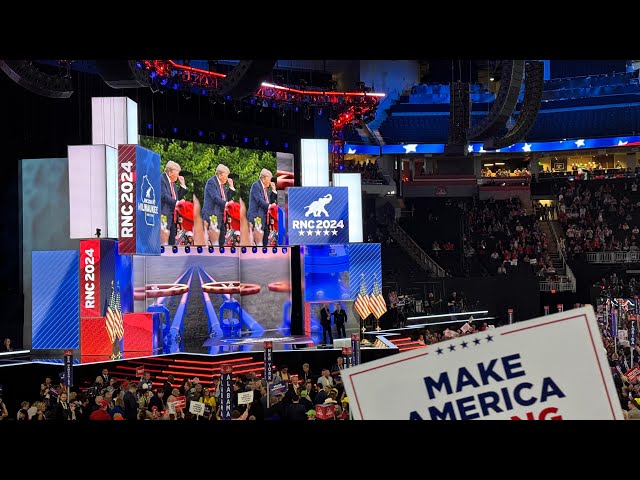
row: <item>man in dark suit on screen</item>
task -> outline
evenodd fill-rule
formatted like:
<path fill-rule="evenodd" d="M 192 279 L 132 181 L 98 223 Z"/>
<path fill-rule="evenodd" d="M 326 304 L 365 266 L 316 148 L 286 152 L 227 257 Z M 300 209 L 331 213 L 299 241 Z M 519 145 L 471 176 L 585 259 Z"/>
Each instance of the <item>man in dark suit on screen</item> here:
<path fill-rule="evenodd" d="M 169 231 L 168 245 L 174 245 L 177 231 L 176 222 L 177 218 L 177 214 L 175 210 L 176 203 L 183 198 L 187 191 L 184 178 L 180 174 L 181 168 L 179 164 L 173 161 L 168 161 L 165 167 L 165 171 L 161 178 L 161 215 L 166 217 L 166 227 Z"/>
<path fill-rule="evenodd" d="M 224 216 L 225 208 L 236 192 L 233 183 L 233 179 L 229 178 L 230 171 L 228 167 L 220 163 L 216 169 L 215 175 L 209 178 L 205 186 L 203 207 L 201 212 L 204 222 L 205 232 L 210 228 L 218 231 L 218 245 L 223 246 L 225 242 L 226 226 L 225 227 Z"/>
<path fill-rule="evenodd" d="M 262 230 L 263 234 L 262 241 L 255 244 L 259 245 L 267 245 L 267 233 L 268 229 L 267 218 L 267 213 L 269 205 L 277 202 L 277 193 L 275 183 L 271 181 L 273 175 L 268 169 L 264 168 L 260 171 L 259 179 L 252 184 L 250 191 L 249 205 L 247 213 L 247 219 L 249 223 L 253 225 L 254 230 Z M 256 218 L 260 218 L 260 222 L 256 221 Z"/>

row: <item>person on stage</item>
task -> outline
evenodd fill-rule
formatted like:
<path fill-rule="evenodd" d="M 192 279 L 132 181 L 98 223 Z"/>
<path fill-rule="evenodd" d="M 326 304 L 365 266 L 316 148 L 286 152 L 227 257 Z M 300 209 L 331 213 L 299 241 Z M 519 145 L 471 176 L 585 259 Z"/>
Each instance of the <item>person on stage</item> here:
<path fill-rule="evenodd" d="M 183 198 L 187 191 L 185 183 L 184 177 L 179 175 L 181 170 L 180 165 L 173 161 L 168 161 L 165 167 L 165 171 L 161 178 L 161 213 L 162 223 L 166 223 L 163 227 L 169 231 L 168 245 L 174 245 L 177 232 L 176 222 L 177 220 L 176 203 Z"/>
<path fill-rule="evenodd" d="M 201 215 L 204 221 L 205 231 L 209 232 L 209 239 L 212 244 L 216 243 L 220 246 L 224 245 L 226 230 L 224 219 L 224 215 L 226 204 L 232 199 L 236 192 L 233 183 L 233 179 L 229 178 L 230 171 L 228 167 L 220 163 L 216 169 L 215 175 L 208 179 L 205 186 L 204 193 L 204 202 L 202 208 Z"/>
<path fill-rule="evenodd" d="M 320 312 L 321 318 L 320 322 L 323 330 L 323 344 L 327 344 L 326 339 L 328 333 L 330 344 L 333 344 L 333 338 L 331 326 L 331 314 L 329 310 L 328 306 L 325 302 Z"/>
<path fill-rule="evenodd" d="M 336 325 L 338 338 L 347 338 L 345 326 L 347 319 L 346 311 L 342 310 L 340 302 L 336 302 L 335 306 L 336 308 L 332 314 L 334 317 L 334 324 Z"/>
<path fill-rule="evenodd" d="M 272 173 L 268 169 L 264 168 L 260 171 L 259 179 L 252 184 L 250 191 L 249 206 L 247 216 L 248 221 L 252 226 L 255 238 L 256 234 L 261 241 L 256 241 L 256 246 L 267 245 L 268 238 L 264 235 L 267 231 L 268 227 L 267 218 L 267 212 L 270 205 L 277 202 L 277 192 L 275 184 L 272 180 Z"/>

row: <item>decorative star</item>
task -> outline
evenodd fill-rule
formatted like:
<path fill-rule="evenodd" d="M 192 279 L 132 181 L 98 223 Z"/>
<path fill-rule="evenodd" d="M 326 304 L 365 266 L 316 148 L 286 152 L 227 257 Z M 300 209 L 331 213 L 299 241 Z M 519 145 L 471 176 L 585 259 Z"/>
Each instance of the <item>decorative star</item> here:
<path fill-rule="evenodd" d="M 617 145 L 618 146 L 623 146 L 628 144 L 628 141 L 624 141 L 624 142 L 621 140 L 620 139 Z"/>
<path fill-rule="evenodd" d="M 327 230 L 324 230 L 323 234 L 325 235 L 325 236 L 330 234 L 331 233 Z"/>
<path fill-rule="evenodd" d="M 441 348 L 437 348 L 439 349 L 436 349 L 437 354 L 440 355 L 443 353 L 443 349 Z"/>
<path fill-rule="evenodd" d="M 584 147 L 585 145 L 585 141 L 584 139 L 580 139 L 575 142 L 576 147 Z"/>
<path fill-rule="evenodd" d="M 486 340 L 487 338 L 487 342 L 492 342 L 493 340 L 493 336 L 489 335 L 487 335 Z"/>
<path fill-rule="evenodd" d="M 300 230 L 299 233 L 300 236 L 304 236 L 305 235 L 305 231 L 304 230 Z"/>
<path fill-rule="evenodd" d="M 320 230 L 316 230 L 315 234 L 316 236 L 320 236 L 322 234 Z"/>
<path fill-rule="evenodd" d="M 473 342 L 475 345 L 479 345 L 481 342 L 482 341 L 478 338 L 477 338 L 473 340 Z"/>
<path fill-rule="evenodd" d="M 449 350 L 450 351 L 455 351 L 455 345 L 451 344 L 451 346 L 450 344 L 448 348 Z"/>
<path fill-rule="evenodd" d="M 307 230 L 307 232 L 308 236 L 312 236 L 313 235 L 313 231 L 311 230 Z"/>
<path fill-rule="evenodd" d="M 531 152 L 531 144 L 525 143 L 523 147 L 522 148 L 523 152 Z"/>
<path fill-rule="evenodd" d="M 356 154 L 356 149 L 354 148 L 348 148 L 347 154 Z"/>
<path fill-rule="evenodd" d="M 416 148 L 417 150 L 417 144 L 406 144 L 408 145 L 403 145 L 404 150 L 405 148 L 405 153 L 409 153 L 414 152 L 412 153 L 417 153 Z"/>
<path fill-rule="evenodd" d="M 473 147 L 472 145 L 468 145 L 468 153 L 474 152 L 473 151 Z"/>
<path fill-rule="evenodd" d="M 483 145 L 481 145 L 479 151 L 481 153 L 486 153 L 486 151 L 483 147 Z"/>
<path fill-rule="evenodd" d="M 501 151 L 501 149 L 496 149 L 495 151 L 496 153 L 500 153 Z"/>
<path fill-rule="evenodd" d="M 332 233 L 332 235 L 336 236 L 338 233 L 339 232 L 335 229 L 331 231 Z"/>
<path fill-rule="evenodd" d="M 462 348 L 464 349 L 468 347 L 468 342 L 464 341 L 461 344 Z"/>

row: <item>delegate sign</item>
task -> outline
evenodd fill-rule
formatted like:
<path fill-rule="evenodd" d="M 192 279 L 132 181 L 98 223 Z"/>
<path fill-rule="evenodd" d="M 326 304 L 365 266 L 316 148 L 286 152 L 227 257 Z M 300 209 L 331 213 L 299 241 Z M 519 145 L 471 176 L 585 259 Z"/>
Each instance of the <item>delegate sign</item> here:
<path fill-rule="evenodd" d="M 417 350 L 413 350 L 343 370 L 342 375 L 354 418 L 367 420 L 512 419 L 622 419 L 622 412 L 592 307 L 588 306 L 445 341 Z"/>

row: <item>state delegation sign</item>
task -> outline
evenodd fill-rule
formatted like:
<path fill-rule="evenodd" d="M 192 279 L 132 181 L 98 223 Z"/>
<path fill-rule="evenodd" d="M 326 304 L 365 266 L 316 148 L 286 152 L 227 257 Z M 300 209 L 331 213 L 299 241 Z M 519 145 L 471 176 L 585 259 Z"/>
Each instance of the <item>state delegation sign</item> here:
<path fill-rule="evenodd" d="M 622 419 L 622 412 L 592 307 L 588 306 L 445 341 L 417 350 L 409 351 L 343 370 L 342 375 L 354 418 L 367 420 L 508 419 Z"/>

